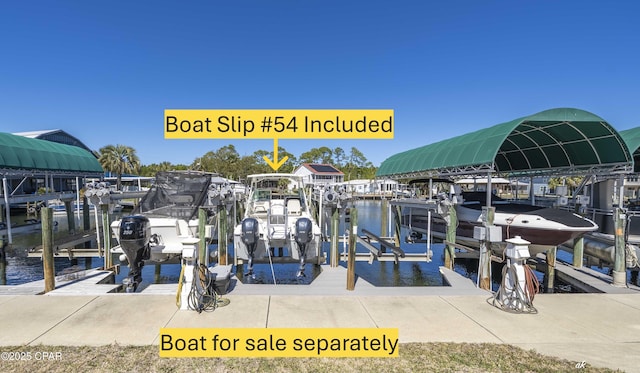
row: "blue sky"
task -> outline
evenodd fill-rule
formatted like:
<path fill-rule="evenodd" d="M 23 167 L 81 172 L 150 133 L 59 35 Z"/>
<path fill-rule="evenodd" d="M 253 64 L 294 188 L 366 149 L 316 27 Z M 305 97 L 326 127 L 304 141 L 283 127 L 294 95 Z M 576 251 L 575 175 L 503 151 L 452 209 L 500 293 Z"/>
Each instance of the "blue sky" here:
<path fill-rule="evenodd" d="M 61 128 L 96 150 L 111 143 L 135 147 L 143 165 L 165 161 L 188 164 L 207 152 L 232 143 L 242 156 L 259 149 L 272 150 L 271 140 L 164 140 L 163 109 L 395 109 L 395 138 L 391 140 L 280 140 L 278 144 L 297 156 L 315 146 L 358 148 L 376 165 L 396 153 L 555 107 L 576 107 L 599 115 L 619 130 L 640 126 L 640 24 L 637 20 L 640 4 L 635 1 L 377 1 L 357 2 L 333 1 L 55 1 L 4 2 L 0 10 L 0 131 L 7 132 Z"/>

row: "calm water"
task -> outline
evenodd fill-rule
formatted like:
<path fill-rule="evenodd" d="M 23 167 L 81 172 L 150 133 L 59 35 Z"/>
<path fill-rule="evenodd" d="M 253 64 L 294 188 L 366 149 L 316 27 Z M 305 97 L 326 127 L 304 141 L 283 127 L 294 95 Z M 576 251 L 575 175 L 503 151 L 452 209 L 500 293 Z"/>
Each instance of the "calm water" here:
<path fill-rule="evenodd" d="M 380 262 L 376 261 L 371 264 L 367 262 L 356 262 L 356 275 L 377 286 L 443 286 L 443 281 L 438 269 L 443 263 L 442 254 L 444 245 L 432 245 L 434 255 L 432 263 L 402 262 L 396 265 L 390 262 Z M 280 264 L 274 265 L 274 273 L 273 275 L 269 264 L 255 264 L 254 269 L 255 275 L 250 279 L 242 279 L 243 282 L 272 284 L 275 273 L 276 283 L 281 284 L 291 283 L 308 284 L 319 273 L 312 270 L 313 266 L 307 265 L 306 277 L 297 280 L 295 276 L 298 268 L 298 264 Z M 380 201 L 357 201 L 354 206 L 358 211 L 358 229 L 367 229 L 373 232 L 380 232 L 380 222 L 381 206 Z M 426 244 L 408 244 L 403 242 L 401 246 L 405 252 L 426 252 Z M 330 261 L 330 243 L 324 243 L 323 248 L 328 264 Z M 344 235 L 346 225 L 341 221 L 339 232 Z M 339 252 L 344 252 L 344 245 L 339 243 Z M 365 248 L 358 247 L 358 252 L 368 252 Z M 340 266 L 346 267 L 346 263 L 341 261 Z"/>
<path fill-rule="evenodd" d="M 390 262 L 356 262 L 356 274 L 363 279 L 377 286 L 443 286 L 443 280 L 438 268 L 443 265 L 444 244 L 432 244 L 433 255 L 432 262 L 401 262 L 397 264 Z M 41 258 L 26 258 L 26 249 L 39 245 L 41 241 L 41 231 L 36 231 L 32 234 L 14 238 L 13 248 L 7 250 L 6 284 L 20 284 L 44 278 Z M 242 278 L 244 282 L 272 284 L 274 275 L 278 284 L 309 284 L 319 273 L 319 269 L 307 264 L 306 277 L 299 279 L 295 277 L 298 268 L 298 264 L 274 264 L 274 273 L 268 264 L 255 264 L 254 269 L 255 275 L 251 278 Z M 168 264 L 160 266 L 148 265 L 143 268 L 143 287 L 153 283 L 177 283 L 181 268 L 179 264 Z M 380 232 L 380 220 L 381 209 L 379 201 L 358 201 L 354 203 L 358 211 L 359 229 L 367 229 L 373 232 Z M 55 257 L 55 273 L 70 269 L 83 269 L 103 266 L 103 258 L 79 259 L 74 264 L 67 257 Z M 476 282 L 477 278 L 477 260 L 463 260 L 457 259 L 454 271 Z M 405 243 L 404 238 L 409 232 L 403 229 L 401 248 L 408 253 L 425 253 L 426 243 L 413 244 Z M 494 263 L 492 280 L 494 290 L 498 290 L 501 274 L 501 265 Z M 68 228 L 65 215 L 57 215 L 53 217 L 58 223 L 56 234 L 64 233 Z M 128 272 L 128 267 L 122 266 L 120 274 L 116 276 L 116 282 L 121 282 Z M 329 261 L 329 243 L 325 243 L 323 248 Z M 233 253 L 233 245 L 229 244 L 229 259 L 232 263 Z M 559 250 L 558 255 L 559 260 L 568 255 L 570 261 L 570 255 Z M 24 220 L 25 216 L 14 216 L 11 220 L 18 221 Z M 345 225 L 341 222 L 340 232 L 345 233 Z M 358 247 L 358 252 L 368 252 L 365 248 Z M 343 244 L 339 244 L 339 252 L 344 251 Z M 542 281 L 543 274 L 537 273 L 538 279 Z M 346 267 L 346 263 L 340 262 L 341 266 Z M 95 221 L 92 214 L 92 228 Z M 76 227 L 81 223 L 76 219 Z M 118 263 L 117 256 L 113 262 Z"/>
<path fill-rule="evenodd" d="M 32 281 L 43 279 L 43 265 L 40 258 L 29 258 L 27 255 L 27 250 L 35 247 L 42 243 L 40 225 L 36 224 L 28 233 L 13 236 L 13 246 L 6 249 L 7 258 L 6 275 L 6 284 L 12 285 L 21 284 Z M 68 224 L 66 214 L 54 214 L 54 238 L 66 235 L 68 231 Z M 58 273 L 75 265 L 66 257 L 54 257 L 55 272 Z M 12 224 L 23 224 L 26 219 L 38 217 L 30 214 L 31 215 L 11 215 Z M 75 214 L 74 218 L 76 229 L 82 226 L 82 220 Z M 103 264 L 102 260 L 98 260 L 94 259 L 91 267 L 97 267 Z M 79 259 L 77 263 L 85 269 L 85 259 Z M 95 227 L 95 219 L 93 213 L 91 215 L 91 228 Z M 7 242 L 9 238 L 4 238 Z"/>
<path fill-rule="evenodd" d="M 356 262 L 356 274 L 377 286 L 443 286 L 442 278 L 437 268 L 442 264 L 443 246 L 436 244 L 431 247 L 434 254 L 432 263 L 420 263 L 402 262 L 397 265 L 389 262 L 375 262 L 371 264 L 364 262 Z M 8 252 L 6 276 L 6 284 L 19 284 L 44 278 L 41 258 L 26 258 L 26 249 L 39 245 L 41 241 L 41 232 L 35 230 L 33 234 L 18 237 L 14 237 L 14 245 Z M 296 279 L 298 264 L 275 264 L 273 273 L 269 264 L 255 264 L 254 269 L 255 275 L 250 278 L 243 278 L 242 281 L 254 283 L 273 283 L 274 274 L 277 284 L 309 284 L 319 273 L 318 268 L 307 264 L 306 276 L 300 279 Z M 143 280 L 144 284 L 157 283 L 177 283 L 181 269 L 179 264 L 168 264 L 160 266 L 148 265 L 143 268 Z M 380 232 L 380 201 L 357 201 L 354 206 L 358 209 L 359 227 L 376 232 Z M 77 263 L 71 263 L 67 257 L 55 257 L 56 274 L 72 266 L 79 269 L 103 266 L 103 258 L 78 259 Z M 402 242 L 402 248 L 407 252 L 424 252 L 426 248 L 425 244 L 409 244 Z M 61 234 L 68 229 L 65 215 L 57 215 L 53 218 L 58 222 L 57 231 Z M 472 278 L 474 270 L 458 263 L 456 270 Z M 115 277 L 119 283 L 128 273 L 128 267 L 122 266 L 120 274 Z M 325 243 L 323 248 L 328 258 L 330 249 L 329 243 Z M 229 244 L 230 262 L 233 256 L 233 245 Z M 345 233 L 345 225 L 341 223 L 340 232 Z M 23 217 L 14 216 L 13 221 L 20 221 Z M 339 251 L 344 251 L 341 243 Z M 92 214 L 92 227 L 94 224 L 94 219 Z M 359 247 L 359 251 L 367 251 Z M 76 226 L 81 222 L 76 221 Z M 340 264 L 346 267 L 346 263 Z M 118 262 L 117 256 L 114 261 Z"/>

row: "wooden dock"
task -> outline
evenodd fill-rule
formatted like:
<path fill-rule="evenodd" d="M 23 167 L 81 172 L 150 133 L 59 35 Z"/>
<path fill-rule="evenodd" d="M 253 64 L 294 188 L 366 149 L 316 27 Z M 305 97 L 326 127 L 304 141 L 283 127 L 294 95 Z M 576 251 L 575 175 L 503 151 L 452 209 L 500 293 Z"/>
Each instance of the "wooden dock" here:
<path fill-rule="evenodd" d="M 444 267 L 440 267 L 440 272 L 443 277 L 443 286 L 375 286 L 360 277 L 357 278 L 354 290 L 347 290 L 347 269 L 343 267 L 331 267 L 324 264 L 320 273 L 309 285 L 283 284 L 244 284 L 233 275 L 228 294 L 233 295 L 323 295 L 349 296 L 369 295 L 404 296 L 445 295 L 487 295 L 491 293 L 476 287 L 473 281 L 459 274 Z"/>
<path fill-rule="evenodd" d="M 114 283 L 115 275 L 113 271 L 104 270 L 99 267 L 94 269 L 84 270 L 62 274 L 55 277 L 55 289 L 45 294 L 48 295 L 101 295 L 118 292 L 122 285 Z M 39 295 L 44 294 L 45 284 L 44 280 L 40 280 L 18 285 L 8 285 L 0 287 L 0 295 Z"/>
<path fill-rule="evenodd" d="M 92 231 L 82 232 L 57 239 L 54 242 L 54 256 L 64 255 L 69 257 L 71 259 L 79 257 L 102 257 L 104 253 L 96 248 L 77 248 L 76 246 L 95 240 L 97 231 L 93 230 Z M 28 251 L 28 257 L 42 257 L 42 245 L 38 245 Z"/>
<path fill-rule="evenodd" d="M 556 260 L 555 267 L 555 272 L 556 278 L 583 292 L 588 293 L 628 294 L 640 294 L 640 287 L 630 284 L 625 287 L 612 286 L 613 282 L 612 276 L 599 272 L 587 267 L 580 268 L 576 268 L 569 264 Z M 536 265 L 539 269 L 542 273 L 546 267 L 545 255 L 541 253 L 536 256 Z"/>

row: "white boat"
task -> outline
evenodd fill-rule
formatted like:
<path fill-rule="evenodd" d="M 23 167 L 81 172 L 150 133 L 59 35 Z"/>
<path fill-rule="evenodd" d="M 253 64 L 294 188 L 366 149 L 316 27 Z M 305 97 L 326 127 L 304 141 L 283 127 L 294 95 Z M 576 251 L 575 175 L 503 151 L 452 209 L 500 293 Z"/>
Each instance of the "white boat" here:
<path fill-rule="evenodd" d="M 501 227 L 502 235 L 501 243 L 510 238 L 519 236 L 531 243 L 530 248 L 532 255 L 542 252 L 576 238 L 586 233 L 593 232 L 598 229 L 598 225 L 592 221 L 574 213 L 564 210 L 514 203 L 502 199 L 494 195 L 492 199 L 492 206 L 495 207 L 494 225 Z M 479 240 L 474 238 L 474 227 L 483 226 L 483 213 L 482 209 L 486 204 L 486 192 L 463 192 L 461 198 L 464 202 L 454 205 L 458 221 L 456 232 L 456 242 L 466 246 L 478 247 Z M 426 209 L 412 208 L 410 212 L 403 214 L 403 224 L 415 231 L 423 234 L 427 232 L 427 216 Z M 431 228 L 433 236 L 444 240 L 446 229 L 446 223 L 440 214 L 434 214 L 432 219 Z M 497 250 L 503 249 L 504 245 L 497 244 Z"/>
<path fill-rule="evenodd" d="M 312 217 L 305 192 L 302 177 L 294 174 L 286 174 L 273 173 L 269 174 L 257 174 L 248 176 L 250 187 L 246 202 L 244 219 L 234 228 L 234 251 L 236 258 L 248 261 L 248 267 L 247 276 L 253 273 L 253 264 L 257 262 L 273 262 L 274 257 L 278 257 L 278 262 L 299 262 L 300 266 L 297 277 L 303 276 L 306 262 L 321 264 L 325 259 L 321 250 L 321 231 L 319 226 Z"/>
<path fill-rule="evenodd" d="M 111 225 L 111 229 L 118 242 L 111 252 L 121 254 L 120 260 L 129 264 L 129 274 L 126 283 L 135 289 L 141 280 L 141 270 L 145 262 L 157 264 L 180 262 L 185 243 L 199 237 L 198 226 L 198 211 L 200 207 L 215 207 L 231 198 L 219 185 L 211 184 L 212 174 L 189 171 L 173 171 L 171 172 L 159 172 L 156 177 L 156 182 L 139 203 L 133 215 L 114 221 Z M 212 237 L 213 225 L 205 225 L 207 231 L 203 232 L 207 238 Z"/>

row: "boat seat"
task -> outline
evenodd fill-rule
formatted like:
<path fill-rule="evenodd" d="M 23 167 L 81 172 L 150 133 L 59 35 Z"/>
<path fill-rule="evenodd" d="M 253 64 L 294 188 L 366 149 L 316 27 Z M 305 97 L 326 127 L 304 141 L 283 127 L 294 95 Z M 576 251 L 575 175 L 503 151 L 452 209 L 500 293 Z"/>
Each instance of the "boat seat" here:
<path fill-rule="evenodd" d="M 268 201 L 257 201 L 253 204 L 252 213 L 257 214 L 264 214 L 266 215 L 268 211 Z"/>
<path fill-rule="evenodd" d="M 189 227 L 187 222 L 181 219 L 177 219 L 176 224 L 176 225 L 178 236 L 183 237 L 188 237 L 192 236 L 192 233 Z"/>
<path fill-rule="evenodd" d="M 255 206 L 253 212 L 257 214 L 265 214 L 267 213 L 267 209 L 263 206 Z"/>
<path fill-rule="evenodd" d="M 277 204 L 272 206 L 270 212 L 270 224 L 285 224 L 286 219 L 285 218 L 285 210 L 284 205 Z"/>
<path fill-rule="evenodd" d="M 300 200 L 298 199 L 289 199 L 287 202 L 287 210 L 289 215 L 293 215 L 297 216 L 301 214 L 301 207 Z"/>
<path fill-rule="evenodd" d="M 269 220 L 269 235 L 271 239 L 286 239 L 287 233 L 286 221 L 285 208 L 284 201 L 279 200 L 277 201 L 273 201 L 270 209 Z"/>

